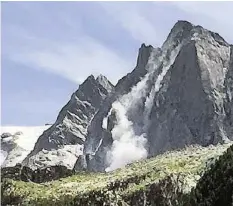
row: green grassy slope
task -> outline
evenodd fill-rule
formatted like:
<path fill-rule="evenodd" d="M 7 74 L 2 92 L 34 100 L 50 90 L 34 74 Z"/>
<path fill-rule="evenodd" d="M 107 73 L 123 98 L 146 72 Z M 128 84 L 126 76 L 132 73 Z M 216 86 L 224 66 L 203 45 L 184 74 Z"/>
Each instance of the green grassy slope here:
<path fill-rule="evenodd" d="M 211 206 L 217 206 L 221 205 L 228 206 L 233 206 L 233 145 L 223 154 L 225 155 L 220 156 L 217 162 L 211 166 L 211 167 L 200 179 L 197 184 L 195 188 L 193 188 L 190 197 L 190 205 Z"/>
<path fill-rule="evenodd" d="M 182 193 L 186 194 L 190 192 L 191 188 L 195 187 L 196 183 L 214 160 L 224 153 L 225 150 L 230 147 L 230 144 L 211 146 L 207 147 L 193 146 L 177 151 L 169 152 L 156 157 L 131 164 L 124 168 L 108 173 L 82 173 L 50 182 L 38 184 L 30 182 L 16 181 L 9 179 L 5 179 L 1 185 L 2 191 L 2 205 L 54 205 L 58 206 L 73 205 L 170 205 L 169 201 L 174 205 L 182 205 L 175 200 Z"/>

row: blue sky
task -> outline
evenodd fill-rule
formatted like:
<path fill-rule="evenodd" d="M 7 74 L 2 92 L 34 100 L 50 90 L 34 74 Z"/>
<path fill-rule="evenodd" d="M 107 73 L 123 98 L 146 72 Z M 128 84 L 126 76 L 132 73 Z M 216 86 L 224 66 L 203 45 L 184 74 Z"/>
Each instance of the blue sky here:
<path fill-rule="evenodd" d="M 150 44 L 156 47 L 162 44 L 176 20 L 187 20 L 219 33 L 229 42 L 233 44 L 233 2 L 2 2 L 2 16 L 1 57 L 2 63 L 1 68 L 2 108 L 1 121 L 2 125 L 11 125 L 26 126 L 41 125 L 54 122 L 58 113 L 63 106 L 69 100 L 71 95 L 85 79 L 90 74 L 97 75 L 101 73 L 106 76 L 114 83 L 124 75 L 132 70 L 136 61 L 138 49 L 142 43 Z"/>

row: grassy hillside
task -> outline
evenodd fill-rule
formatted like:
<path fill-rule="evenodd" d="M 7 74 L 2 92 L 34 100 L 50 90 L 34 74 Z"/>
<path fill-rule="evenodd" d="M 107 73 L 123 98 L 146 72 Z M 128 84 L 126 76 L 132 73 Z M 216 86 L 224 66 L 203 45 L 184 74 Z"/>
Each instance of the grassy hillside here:
<path fill-rule="evenodd" d="M 48 205 L 64 206 L 73 205 L 182 205 L 182 203 L 177 201 L 178 197 L 189 193 L 204 173 L 219 156 L 223 154 L 226 149 L 230 147 L 230 144 L 211 146 L 207 147 L 193 146 L 178 151 L 168 152 L 153 158 L 131 164 L 124 168 L 108 173 L 82 173 L 50 182 L 38 184 L 31 182 L 16 181 L 9 179 L 5 179 L 2 184 L 2 205 Z"/>
<path fill-rule="evenodd" d="M 204 174 L 198 182 L 195 188 L 193 188 L 190 197 L 190 205 L 195 205 L 216 206 L 221 205 L 228 206 L 232 206 L 233 204 L 233 144 L 218 160 L 215 164 L 213 164 L 209 170 Z"/>

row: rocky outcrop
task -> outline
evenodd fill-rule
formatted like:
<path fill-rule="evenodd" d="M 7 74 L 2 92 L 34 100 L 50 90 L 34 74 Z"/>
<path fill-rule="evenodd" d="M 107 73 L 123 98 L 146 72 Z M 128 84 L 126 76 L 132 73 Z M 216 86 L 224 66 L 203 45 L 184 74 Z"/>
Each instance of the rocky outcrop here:
<path fill-rule="evenodd" d="M 87 133 L 87 129 L 92 119 L 96 113 L 106 97 L 114 90 L 114 86 L 103 76 L 100 76 L 95 79 L 94 76 L 91 75 L 81 84 L 76 92 L 72 94 L 70 101 L 63 107 L 59 114 L 55 123 L 39 137 L 38 141 L 37 141 L 33 150 L 27 157 L 23 162 L 23 164 L 32 168 L 42 168 L 47 166 L 58 165 L 63 165 L 68 168 L 72 169 L 76 160 L 81 153 L 82 155 L 83 146 Z"/>
<path fill-rule="evenodd" d="M 140 50 L 137 65 L 134 71 L 119 81 L 116 87 L 116 92 L 109 98 L 105 101 L 105 107 L 100 109 L 88 128 L 88 133 L 84 148 L 84 156 L 81 161 L 86 160 L 85 154 L 89 157 L 85 164 L 91 171 L 104 171 L 109 164 L 107 160 L 107 154 L 112 148 L 113 141 L 112 134 L 112 129 L 119 123 L 112 121 L 114 118 L 112 107 L 112 103 L 127 98 L 132 102 L 126 113 L 128 120 L 132 122 L 133 131 L 137 135 L 145 135 L 147 142 L 147 146 L 148 156 L 153 156 L 160 153 L 177 148 L 182 148 L 187 145 L 198 144 L 205 146 L 222 142 L 226 142 L 233 139 L 232 122 L 233 115 L 232 108 L 232 46 L 225 41 L 220 35 L 185 21 L 178 21 L 172 29 L 161 49 L 143 45 Z M 131 95 L 143 81 L 147 82 L 143 86 L 138 87 L 142 91 L 135 96 Z M 107 124 L 107 128 L 103 128 L 104 117 L 108 118 L 107 122 L 113 125 Z M 78 170 L 80 164 L 79 159 L 75 168 Z M 129 96 L 124 97 L 125 93 Z"/>
<path fill-rule="evenodd" d="M 224 153 L 226 154 L 222 155 L 216 163 L 211 165 L 211 167 L 201 178 L 198 182 L 196 187 L 192 190 L 190 197 L 190 202 L 189 204 L 193 206 L 200 205 L 210 206 L 225 205 L 229 205 L 229 206 L 233 204 L 233 146 L 232 146 Z"/>
<path fill-rule="evenodd" d="M 32 170 L 29 167 L 23 166 L 20 164 L 16 164 L 16 166 L 12 167 L 6 167 L 1 169 L 1 179 L 2 181 L 7 178 L 15 180 L 25 181 L 26 182 L 30 182 L 41 183 L 59 179 L 62 178 L 70 176 L 73 174 L 72 170 L 67 169 L 65 166 L 52 166 L 41 169 Z"/>
<path fill-rule="evenodd" d="M 223 122 L 226 115 L 224 104 L 226 101 L 225 83 L 229 79 L 226 75 L 231 69 L 229 64 L 230 60 L 230 46 L 218 35 L 206 30 L 199 26 L 195 26 L 191 31 L 192 38 L 182 48 L 174 63 L 163 80 L 161 90 L 156 94 L 153 107 L 150 116 L 151 120 L 148 132 L 148 136 L 150 144 L 149 149 L 151 155 L 177 147 L 183 147 L 184 145 L 196 143 L 204 145 L 214 144 L 232 139 L 232 133 L 227 132 L 230 128 Z"/>
<path fill-rule="evenodd" d="M 113 102 L 123 95 L 128 93 L 132 87 L 136 85 L 145 75 L 148 71 L 147 63 L 152 52 L 157 53 L 157 49 L 156 49 L 149 45 L 149 46 L 142 44 L 139 50 L 136 67 L 132 72 L 128 74 L 118 81 L 115 87 L 115 91 L 105 100 L 103 104 L 104 106 L 100 108 L 96 115 L 95 115 L 88 128 L 87 138 L 84 144 L 84 153 L 83 157 L 79 159 L 75 167 L 76 170 L 85 169 L 88 165 L 89 170 L 96 171 L 103 170 L 103 165 L 105 165 L 105 156 L 107 151 L 110 150 L 112 142 L 111 132 L 103 128 L 103 120 L 108 114 L 111 108 Z M 83 161 L 84 165 L 80 164 L 79 161 Z M 98 155 L 93 156 L 97 151 Z M 84 163 L 84 162 L 88 161 L 88 164 Z"/>
<path fill-rule="evenodd" d="M 40 126 L 28 127 L 6 126 L 2 126 L 1 129 L 2 134 L 1 135 L 1 154 L 4 159 L 1 159 L 1 167 L 10 167 L 14 166 L 18 163 L 21 163 L 26 156 L 30 153 L 34 146 L 36 141 L 41 134 L 42 134 L 44 130 L 48 129 L 48 126 Z"/>
<path fill-rule="evenodd" d="M 226 115 L 224 119 L 225 130 L 226 130 L 228 136 L 233 136 L 233 45 L 231 45 L 231 49 L 230 64 L 229 68 L 226 74 L 226 78 L 224 83 L 226 95 L 226 100 L 224 103 L 224 107 Z"/>

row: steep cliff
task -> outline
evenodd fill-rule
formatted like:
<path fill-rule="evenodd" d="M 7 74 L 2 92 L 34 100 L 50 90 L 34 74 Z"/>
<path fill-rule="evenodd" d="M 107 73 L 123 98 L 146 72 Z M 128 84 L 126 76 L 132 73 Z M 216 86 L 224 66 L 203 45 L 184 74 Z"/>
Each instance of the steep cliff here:
<path fill-rule="evenodd" d="M 97 77 L 96 79 L 91 75 L 81 84 L 76 92 L 72 94 L 70 101 L 63 107 L 59 114 L 55 123 L 39 137 L 38 141 L 37 141 L 33 150 L 26 158 L 22 163 L 34 169 L 43 167 L 51 165 L 63 165 L 68 168 L 72 169 L 77 158 L 83 151 L 83 145 L 86 138 L 87 133 L 87 129 L 93 117 L 100 107 L 101 107 L 104 100 L 108 95 L 108 94 L 114 90 L 114 86 L 108 81 L 106 77 L 102 76 Z"/>
<path fill-rule="evenodd" d="M 155 96 L 153 105 L 150 116 L 151 122 L 148 131 L 148 136 L 150 144 L 149 151 L 151 155 L 177 147 L 183 147 L 184 145 L 196 143 L 203 145 L 215 144 L 232 138 L 232 133 L 226 133 L 229 129 L 224 122 L 226 115 L 224 104 L 226 101 L 226 95 L 224 82 L 229 80 L 225 74 L 231 70 L 229 66 L 230 56 L 230 46 L 223 40 L 220 41 L 213 33 L 198 26 L 193 28 L 191 31 L 192 38 L 182 48 L 172 66 L 167 73 L 162 83 L 161 90 Z"/>
<path fill-rule="evenodd" d="M 105 156 L 108 150 L 110 150 L 113 139 L 112 140 L 111 132 L 103 127 L 105 117 L 107 116 L 111 108 L 113 102 L 114 102 L 122 96 L 128 93 L 133 86 L 137 85 L 146 74 L 149 68 L 148 69 L 147 63 L 152 52 L 154 53 L 154 57 L 160 53 L 160 50 L 156 48 L 156 49 L 151 46 L 147 46 L 144 44 L 142 44 L 139 50 L 136 67 L 132 72 L 128 74 L 118 81 L 115 87 L 115 91 L 110 95 L 106 99 L 103 104 L 103 107 L 101 107 L 91 122 L 88 128 L 87 138 L 84 144 L 84 155 L 79 157 L 80 164 L 79 162 L 80 167 L 76 165 L 77 170 L 81 169 L 79 168 L 87 169 L 87 165 L 90 170 L 99 171 L 105 164 L 104 156 Z M 93 159 L 93 155 L 97 152 L 101 156 Z"/>
<path fill-rule="evenodd" d="M 136 160 L 152 156 L 170 150 L 177 148 L 182 148 L 187 145 L 198 144 L 205 146 L 222 142 L 227 142 L 233 139 L 232 124 L 233 115 L 232 110 L 232 46 L 225 41 L 219 34 L 206 30 L 200 26 L 196 26 L 186 21 L 178 21 L 174 26 L 161 48 L 146 47 L 143 44 L 140 50 L 136 69 L 117 83 L 115 93 L 104 102 L 105 107 L 100 109 L 88 128 L 88 132 L 87 139 L 84 146 L 84 155 L 79 157 L 74 169 L 79 170 L 102 171 L 116 169 Z"/>
<path fill-rule="evenodd" d="M 21 205 L 155 205 L 172 206 L 221 205 L 232 205 L 233 172 L 232 168 L 233 112 L 233 46 L 227 43 L 220 35 L 185 21 L 177 21 L 161 48 L 155 48 L 142 44 L 139 52 L 136 66 L 134 70 L 118 81 L 115 87 L 103 76 L 95 78 L 91 76 L 82 84 L 59 114 L 55 123 L 40 136 L 32 152 L 27 156 L 22 165 L 4 168 L 2 176 L 2 205 Z M 9 148 L 14 148 L 14 144 L 10 141 Z"/>

